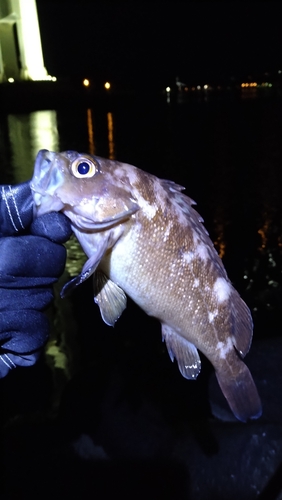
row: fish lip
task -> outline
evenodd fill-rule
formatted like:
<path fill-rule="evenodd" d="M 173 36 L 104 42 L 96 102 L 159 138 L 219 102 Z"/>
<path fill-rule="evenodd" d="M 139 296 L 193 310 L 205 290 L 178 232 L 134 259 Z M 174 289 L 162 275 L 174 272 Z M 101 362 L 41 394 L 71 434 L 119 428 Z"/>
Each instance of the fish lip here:
<path fill-rule="evenodd" d="M 45 189 L 48 182 L 47 174 L 50 170 L 51 158 L 48 158 L 48 154 L 50 157 L 50 151 L 43 149 L 38 152 L 35 160 L 33 177 L 32 178 L 30 184 L 31 189 L 36 192 L 43 194 Z"/>
<path fill-rule="evenodd" d="M 63 209 L 64 205 L 58 197 L 50 196 L 47 195 L 43 196 L 40 195 L 40 201 L 34 197 L 33 198 L 34 201 L 33 210 L 34 217 L 38 217 L 47 213 L 55 211 L 55 212 L 59 212 Z"/>
<path fill-rule="evenodd" d="M 52 170 L 52 165 L 53 161 L 56 157 L 57 153 L 42 148 L 38 153 L 35 160 L 33 177 L 30 182 L 30 188 L 32 192 L 34 205 L 34 215 L 38 216 L 42 213 L 53 211 L 59 211 L 63 208 L 63 204 L 59 197 L 57 196 L 56 191 L 58 181 L 58 177 L 57 175 L 55 186 L 51 184 L 54 183 Z M 47 208 L 50 204 L 50 210 Z"/>
<path fill-rule="evenodd" d="M 37 154 L 36 159 L 35 157 L 34 172 L 34 176 L 37 176 L 42 170 L 43 167 L 44 169 L 45 170 L 46 170 L 44 167 L 44 160 L 46 160 L 48 155 L 50 156 L 52 154 L 49 150 L 43 149 L 41 149 Z M 51 158 L 48 158 L 48 164 L 51 163 Z"/>
<path fill-rule="evenodd" d="M 30 184 L 30 188 L 33 193 L 33 198 L 35 198 L 37 194 L 43 196 L 47 195 L 46 194 L 44 188 L 40 188 L 37 184 L 36 187 L 31 180 Z"/>

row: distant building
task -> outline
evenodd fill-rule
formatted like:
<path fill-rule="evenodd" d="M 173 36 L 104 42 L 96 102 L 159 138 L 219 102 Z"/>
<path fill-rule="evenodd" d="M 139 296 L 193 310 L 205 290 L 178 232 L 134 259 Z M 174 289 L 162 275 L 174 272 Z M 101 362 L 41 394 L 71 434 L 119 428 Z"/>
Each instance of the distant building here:
<path fill-rule="evenodd" d="M 47 79 L 48 75 L 44 65 L 36 4 L 35 0 L 0 0 L 0 82 L 27 80 L 43 80 Z"/>

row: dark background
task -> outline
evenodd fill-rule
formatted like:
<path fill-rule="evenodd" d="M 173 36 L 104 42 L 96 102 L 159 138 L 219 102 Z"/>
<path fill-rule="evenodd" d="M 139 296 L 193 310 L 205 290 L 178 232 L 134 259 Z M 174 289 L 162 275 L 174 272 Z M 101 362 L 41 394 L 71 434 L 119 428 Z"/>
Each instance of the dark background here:
<path fill-rule="evenodd" d="M 45 63 L 50 74 L 60 77 L 65 76 L 93 76 L 97 79 L 109 79 L 122 86 L 167 86 L 177 76 L 186 83 L 196 80 L 203 83 L 232 77 L 237 78 L 258 73 L 277 71 L 281 62 L 281 51 L 282 41 L 279 2 L 110 2 L 37 0 L 39 19 Z"/>
<path fill-rule="evenodd" d="M 50 311 L 51 342 L 39 363 L 30 368 L 15 370 L 1 382 L 0 441 L 0 481 L 2 498 L 24 498 L 29 494 L 39 498 L 124 498 L 222 500 L 276 500 L 281 497 L 282 444 L 281 377 L 282 224 L 281 179 L 282 145 L 282 102 L 280 87 L 267 88 L 234 92 L 189 92 L 186 99 L 147 99 L 139 92 L 109 100 L 94 99 L 89 101 L 67 99 L 57 108 L 51 94 L 47 104 L 31 99 L 25 104 L 33 107 L 24 113 L 0 110 L 0 138 L 1 182 L 16 183 L 21 164 L 25 165 L 25 181 L 32 175 L 34 143 L 43 148 L 47 145 L 38 141 L 40 117 L 34 110 L 51 110 L 57 114 L 53 125 L 58 131 L 58 150 L 72 149 L 88 152 L 92 138 L 97 156 L 108 157 L 110 152 L 108 116 L 113 120 L 113 141 L 115 158 L 184 185 L 187 194 L 193 198 L 234 285 L 251 309 L 254 321 L 254 339 L 247 360 L 263 402 L 263 415 L 259 420 L 245 424 L 238 422 L 227 408 L 214 377 L 213 369 L 204 357 L 201 374 L 195 382 L 182 378 L 175 362 L 171 363 L 165 346 L 161 341 L 160 322 L 146 316 L 129 298 L 127 307 L 114 329 L 105 325 L 95 304 L 90 279 L 63 301 L 58 295 L 62 285 L 81 269 L 81 254 L 73 241 L 68 243 L 68 259 L 66 271 L 56 287 L 56 299 Z M 230 82 L 260 74 L 264 78 L 281 70 L 280 3 L 204 3 L 129 3 L 66 2 L 37 0 L 45 64 L 49 73 L 67 81 L 90 77 L 100 87 L 107 78 L 120 89 L 163 88 L 177 77 L 188 84 Z M 92 117 L 93 132 L 89 132 L 89 109 Z"/>

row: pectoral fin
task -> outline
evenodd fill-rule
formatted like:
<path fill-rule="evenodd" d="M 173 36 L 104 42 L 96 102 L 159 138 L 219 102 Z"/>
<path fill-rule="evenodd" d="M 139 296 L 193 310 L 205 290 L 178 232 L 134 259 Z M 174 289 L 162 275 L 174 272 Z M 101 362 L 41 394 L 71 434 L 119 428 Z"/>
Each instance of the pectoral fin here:
<path fill-rule="evenodd" d="M 95 271 L 107 249 L 113 244 L 112 238 L 110 233 L 106 238 L 102 239 L 100 243 L 97 247 L 96 250 L 90 258 L 85 263 L 80 274 L 64 285 L 61 291 L 61 297 L 63 298 L 76 287 L 88 279 Z"/>
<path fill-rule="evenodd" d="M 116 284 L 108 278 L 100 271 L 96 271 L 93 279 L 94 287 L 94 299 L 95 303 L 99 306 L 102 318 L 107 325 L 113 326 L 120 316 L 126 307 L 127 301 L 126 295 L 122 289 Z"/>
<path fill-rule="evenodd" d="M 196 347 L 191 343 L 187 340 L 182 337 L 178 334 L 170 327 L 163 324 L 162 327 L 162 335 L 163 339 L 166 343 L 169 355 L 172 361 L 176 358 L 178 365 L 180 371 L 183 376 L 188 379 L 195 379 L 198 375 L 201 369 L 201 361 Z"/>

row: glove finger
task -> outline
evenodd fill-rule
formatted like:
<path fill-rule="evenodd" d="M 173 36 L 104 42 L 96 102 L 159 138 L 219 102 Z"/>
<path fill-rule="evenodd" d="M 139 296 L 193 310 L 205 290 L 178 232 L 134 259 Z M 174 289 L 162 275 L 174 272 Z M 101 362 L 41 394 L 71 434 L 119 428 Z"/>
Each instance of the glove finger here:
<path fill-rule="evenodd" d="M 15 354 L 24 354 L 33 352 L 43 347 L 48 340 L 49 330 L 49 323 L 48 319 L 44 313 L 34 310 L 15 311 L 5 311 L 0 314 L 0 328 L 1 350 Z"/>
<path fill-rule="evenodd" d="M 17 234 L 27 228 L 31 224 L 33 216 L 33 199 L 30 188 L 29 182 L 25 182 L 14 186 L 9 185 L 1 186 L 0 193 L 0 237 Z"/>
<path fill-rule="evenodd" d="M 47 286 L 51 284 L 49 279 L 49 283 L 42 283 L 42 286 L 38 287 L 34 286 L 34 278 L 32 278 L 28 284 L 29 280 L 23 279 L 23 285 L 21 281 L 20 288 L 12 286 L 6 285 L 0 289 L 0 316 L 2 311 L 14 311 L 14 314 L 21 314 L 17 311 L 26 310 L 30 310 L 34 309 L 38 311 L 44 310 L 49 306 L 53 299 L 53 286 Z M 15 309 L 15 303 L 16 305 L 16 312 Z M 23 286 L 27 284 L 27 287 Z"/>
<path fill-rule="evenodd" d="M 40 355 L 40 351 L 38 351 L 33 353 L 20 356 L 10 353 L 6 353 L 0 354 L 0 378 L 4 377 L 9 373 L 11 369 L 15 368 L 18 366 L 30 366 L 34 365 L 37 361 Z"/>
<path fill-rule="evenodd" d="M 57 212 L 50 212 L 39 217 L 34 220 L 31 225 L 30 230 L 31 234 L 39 236 L 43 236 L 57 243 L 65 243 L 70 237 L 72 233 L 71 225 L 69 220 L 64 214 Z"/>
<path fill-rule="evenodd" d="M 7 275 L 12 277 L 12 282 L 18 277 L 24 277 L 28 278 L 37 277 L 58 277 L 63 273 L 66 260 L 66 251 L 63 245 L 55 243 L 44 237 L 29 235 L 25 235 L 16 238 L 12 237 L 0 238 L 0 274 L 2 287 L 7 281 Z"/>

